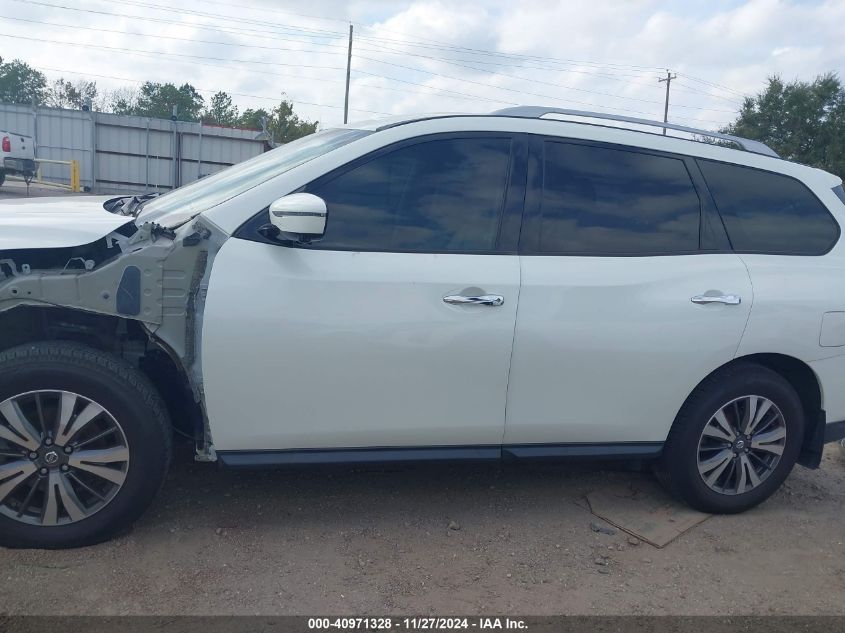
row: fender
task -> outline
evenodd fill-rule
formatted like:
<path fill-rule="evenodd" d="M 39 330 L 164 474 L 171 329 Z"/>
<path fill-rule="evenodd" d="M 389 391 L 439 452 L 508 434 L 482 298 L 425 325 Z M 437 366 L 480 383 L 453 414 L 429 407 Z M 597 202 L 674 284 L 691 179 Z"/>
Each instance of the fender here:
<path fill-rule="evenodd" d="M 204 404 L 200 340 L 206 291 L 214 257 L 227 236 L 210 222 L 197 219 L 173 230 L 152 223 L 144 223 L 127 237 L 127 231 L 113 232 L 94 243 L 71 249 L 36 249 L 0 251 L 0 313 L 23 305 L 60 307 L 135 320 L 141 324 L 151 339 L 166 351 L 185 374 L 196 402 L 202 411 L 205 431 L 202 446 L 197 447 L 198 460 L 215 461 L 215 456 Z"/>

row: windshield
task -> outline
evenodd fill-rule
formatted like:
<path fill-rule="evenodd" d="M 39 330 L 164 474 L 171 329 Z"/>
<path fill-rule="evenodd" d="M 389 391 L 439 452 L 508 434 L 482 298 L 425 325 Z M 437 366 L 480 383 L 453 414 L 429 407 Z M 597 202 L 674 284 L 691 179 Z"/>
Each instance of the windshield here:
<path fill-rule="evenodd" d="M 166 225 L 175 225 L 234 197 L 276 176 L 371 133 L 365 130 L 351 129 L 332 129 L 313 134 L 291 142 L 160 196 L 145 203 L 139 217 L 157 221 Z M 164 220 L 165 214 L 174 216 Z"/>

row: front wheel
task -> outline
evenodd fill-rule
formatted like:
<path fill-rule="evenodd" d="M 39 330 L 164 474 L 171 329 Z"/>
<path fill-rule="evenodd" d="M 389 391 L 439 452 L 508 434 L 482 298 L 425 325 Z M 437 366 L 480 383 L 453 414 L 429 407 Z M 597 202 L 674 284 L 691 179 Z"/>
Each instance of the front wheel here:
<path fill-rule="evenodd" d="M 147 507 L 164 481 L 170 458 L 171 438 L 169 422 L 162 400 L 145 376 L 122 360 L 86 346 L 64 342 L 28 344 L 0 353 L 0 546 L 57 548 L 81 546 L 99 542 L 127 528 Z"/>
<path fill-rule="evenodd" d="M 658 476 L 671 493 L 695 509 L 712 513 L 737 513 L 757 505 L 773 494 L 786 478 L 796 462 L 802 445 L 804 432 L 804 415 L 800 399 L 792 386 L 780 375 L 765 367 L 749 363 L 738 363 L 707 378 L 691 395 L 680 411 L 667 439 L 657 470 Z"/>

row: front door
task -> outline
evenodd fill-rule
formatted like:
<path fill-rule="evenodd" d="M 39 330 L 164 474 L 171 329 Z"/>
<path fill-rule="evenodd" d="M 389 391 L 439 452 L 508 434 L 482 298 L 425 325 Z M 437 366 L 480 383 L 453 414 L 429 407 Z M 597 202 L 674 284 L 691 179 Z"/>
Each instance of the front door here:
<path fill-rule="evenodd" d="M 752 304 L 752 289 L 747 270 L 738 256 L 730 252 L 720 221 L 694 162 L 679 157 L 618 146 L 540 139 L 532 148 L 525 225 L 521 247 L 522 283 L 507 404 L 505 444 L 663 442 L 678 411 L 694 387 L 712 371 L 735 357 Z"/>
<path fill-rule="evenodd" d="M 212 435 L 217 451 L 372 447 L 499 446 L 504 428 L 505 400 L 519 289 L 519 262 L 515 252 L 517 231 L 507 238 L 508 217 L 518 217 L 522 202 L 521 190 L 512 205 L 505 197 L 515 168 L 510 137 L 470 136 L 423 139 L 381 151 L 315 181 L 306 190 L 326 200 L 328 214 L 325 238 L 305 248 L 235 237 L 225 242 L 213 265 L 203 327 L 203 373 Z"/>

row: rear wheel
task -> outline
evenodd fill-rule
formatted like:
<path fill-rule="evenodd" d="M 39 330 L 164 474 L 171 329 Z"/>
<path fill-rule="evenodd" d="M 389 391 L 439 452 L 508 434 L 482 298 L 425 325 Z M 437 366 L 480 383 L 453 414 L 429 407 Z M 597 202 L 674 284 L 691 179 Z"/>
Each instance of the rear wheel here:
<path fill-rule="evenodd" d="M 96 543 L 128 527 L 146 508 L 164 481 L 171 450 L 169 421 L 161 399 L 144 375 L 118 358 L 75 343 L 50 342 L 25 345 L 0 354 L 0 544 L 13 547 L 72 547 Z"/>
<path fill-rule="evenodd" d="M 691 395 L 680 411 L 664 447 L 664 452 L 658 467 L 658 475 L 670 492 L 696 509 L 714 513 L 736 513 L 755 506 L 770 496 L 785 480 L 797 460 L 803 439 L 804 417 L 800 399 L 790 384 L 777 373 L 765 367 L 749 363 L 738 363 L 708 378 Z"/>

